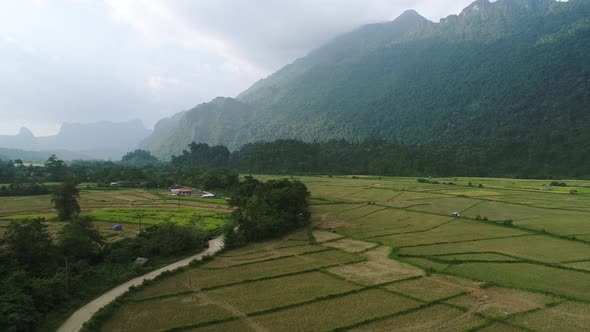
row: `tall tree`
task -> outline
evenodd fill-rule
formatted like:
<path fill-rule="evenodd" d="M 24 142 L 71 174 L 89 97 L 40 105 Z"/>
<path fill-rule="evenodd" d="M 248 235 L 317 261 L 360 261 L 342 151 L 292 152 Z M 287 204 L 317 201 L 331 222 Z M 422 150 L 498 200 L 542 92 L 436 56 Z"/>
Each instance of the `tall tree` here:
<path fill-rule="evenodd" d="M 49 175 L 49 180 L 59 182 L 64 181 L 67 175 L 67 167 L 64 161 L 57 158 L 55 154 L 52 154 L 45 163 L 46 170 Z"/>
<path fill-rule="evenodd" d="M 78 259 L 93 259 L 99 256 L 101 251 L 102 246 L 105 242 L 104 238 L 94 224 L 91 219 L 78 217 L 73 219 L 71 222 L 65 225 L 60 232 L 57 240 L 58 246 L 62 253 L 67 257 Z"/>
<path fill-rule="evenodd" d="M 52 196 L 52 201 L 58 213 L 59 220 L 71 220 L 75 217 L 80 213 L 80 206 L 78 202 L 79 194 L 79 190 L 76 183 L 69 181 L 67 181 L 56 187 Z"/>
<path fill-rule="evenodd" d="M 5 243 L 20 265 L 24 267 L 27 271 L 30 271 L 36 274 L 40 274 L 50 266 L 55 259 L 55 247 L 49 234 L 42 218 L 22 221 L 14 221 L 10 223 L 4 238 Z"/>

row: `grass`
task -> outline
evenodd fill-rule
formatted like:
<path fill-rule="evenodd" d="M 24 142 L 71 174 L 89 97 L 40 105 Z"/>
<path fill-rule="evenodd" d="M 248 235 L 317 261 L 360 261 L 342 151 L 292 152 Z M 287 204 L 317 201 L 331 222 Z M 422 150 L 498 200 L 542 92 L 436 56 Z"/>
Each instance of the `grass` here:
<path fill-rule="evenodd" d="M 445 278 L 440 276 L 434 276 L 430 277 L 426 277 L 395 283 L 387 287 L 388 289 L 414 297 L 429 302 L 445 298 L 465 292 L 468 288 Z"/>
<path fill-rule="evenodd" d="M 544 266 L 525 263 L 467 263 L 462 265 L 451 266 L 447 271 L 451 273 L 483 281 L 491 281 L 499 285 L 509 287 L 513 287 L 557 294 L 573 298 L 590 301 L 590 274 L 574 271 L 560 269 Z"/>
<path fill-rule="evenodd" d="M 494 262 L 497 261 L 516 261 L 519 259 L 501 254 L 491 253 L 474 253 L 472 254 L 455 254 L 440 256 L 436 256 L 436 258 L 453 263 L 451 262 L 478 261 Z"/>
<path fill-rule="evenodd" d="M 216 268 L 229 267 L 243 264 L 250 263 L 283 257 L 303 254 L 326 250 L 326 248 L 322 246 L 312 245 L 298 245 L 296 246 L 274 249 L 267 251 L 258 252 L 254 253 L 228 257 L 220 257 L 206 265 L 211 268 Z"/>
<path fill-rule="evenodd" d="M 525 232 L 511 228 L 489 225 L 472 221 L 456 220 L 452 221 L 426 231 L 392 235 L 372 238 L 374 240 L 393 247 L 400 247 L 415 246 L 439 243 L 470 241 L 482 239 L 507 237 L 527 235 L 530 234 Z"/>
<path fill-rule="evenodd" d="M 451 254 L 456 253 L 495 252 L 530 260 L 548 263 L 555 263 L 567 260 L 578 260 L 590 258 L 590 246 L 582 243 L 538 235 L 522 237 L 514 237 L 466 242 L 435 245 L 428 245 L 404 248 L 400 250 L 400 254 L 423 255 Z"/>
<path fill-rule="evenodd" d="M 97 220 L 102 221 L 108 221 L 114 223 L 126 223 L 139 224 L 140 220 L 145 225 L 152 225 L 168 221 L 180 224 L 188 224 L 193 222 L 202 229 L 207 231 L 217 229 L 227 222 L 227 214 L 222 212 L 206 211 L 188 208 L 174 209 L 165 209 L 143 208 L 141 209 L 105 209 L 95 210 L 86 214 L 93 217 Z"/>
<path fill-rule="evenodd" d="M 256 280 L 309 271 L 328 266 L 353 262 L 362 260 L 362 257 L 334 250 L 330 251 L 310 254 L 303 256 L 296 256 L 269 260 L 246 265 L 220 269 L 215 269 L 199 268 L 187 271 L 173 277 L 165 279 L 142 291 L 137 294 L 137 299 L 142 299 L 189 291 L 195 288 L 208 288 Z"/>
<path fill-rule="evenodd" d="M 251 313 L 311 300 L 313 299 L 346 292 L 359 289 L 359 286 L 343 280 L 335 278 L 320 272 L 311 272 L 307 273 L 260 281 L 221 288 L 206 292 L 206 295 L 217 301 L 224 301 L 245 313 Z"/>
<path fill-rule="evenodd" d="M 406 298 L 381 290 L 368 290 L 359 293 L 309 304 L 254 317 L 254 321 L 270 329 L 280 326 L 281 331 L 320 331 L 332 329 L 340 326 L 344 326 L 385 315 L 403 311 L 418 306 L 419 302 Z"/>
<path fill-rule="evenodd" d="M 224 332 L 233 331 L 237 332 L 254 331 L 249 325 L 245 323 L 241 320 L 233 320 L 228 322 L 224 322 L 203 326 L 197 328 L 193 328 L 183 329 L 183 331 L 192 332 L 190 331 L 197 332 L 195 331 L 202 332 Z"/>
<path fill-rule="evenodd" d="M 451 307 L 439 304 L 427 307 L 421 310 L 395 316 L 391 318 L 377 321 L 355 328 L 349 331 L 364 332 L 378 332 L 380 331 L 385 332 L 394 330 L 405 331 L 466 331 L 485 322 L 485 320 L 472 314 L 466 314 L 462 311 Z"/>
<path fill-rule="evenodd" d="M 355 253 L 362 252 L 367 250 L 376 246 L 377 244 L 345 238 L 347 239 L 341 239 L 334 241 L 329 242 L 325 244 L 327 246 L 340 249 L 348 252 Z"/>
<path fill-rule="evenodd" d="M 262 329 L 290 331 L 309 330 L 359 330 L 364 331 L 419 330 L 455 331 L 460 330 L 496 331 L 527 330 L 581 330 L 587 327 L 590 298 L 590 203 L 590 181 L 564 180 L 570 187 L 542 191 L 542 185 L 551 181 L 484 178 L 454 178 L 438 179 L 439 185 L 417 183 L 415 178 L 352 176 L 340 177 L 299 177 L 312 192 L 312 227 L 282 238 L 224 252 L 214 260 L 201 266 L 158 281 L 135 294 L 132 303 L 154 314 L 159 312 L 161 303 L 179 302 L 194 293 L 206 296 L 221 308 L 231 308 L 232 317 L 202 320 L 197 308 L 194 319 L 170 323 L 161 329 L 178 328 L 197 331 L 241 331 Z M 177 201 L 164 199 L 153 193 L 131 191 L 124 194 L 94 193 L 87 198 L 94 200 L 95 210 L 113 204 L 115 209 L 133 209 L 133 205 L 164 210 L 176 207 Z M 200 207 L 202 202 L 183 200 L 181 208 Z M 214 212 L 226 212 L 222 204 L 207 204 L 207 208 Z M 457 220 L 449 215 L 455 210 L 463 216 Z M 578 189 L 578 195 L 569 195 L 569 189 Z M 512 227 L 501 223 L 508 219 L 513 221 Z M 453 181 L 455 185 L 441 184 Z"/>
<path fill-rule="evenodd" d="M 538 331 L 554 331 L 558 330 L 565 331 L 580 331 L 587 330 L 590 325 L 590 304 L 570 302 L 566 302 L 553 307 L 533 312 L 512 318 L 510 321 Z"/>
<path fill-rule="evenodd" d="M 188 325 L 214 321 L 234 316 L 233 314 L 219 307 L 196 295 L 189 294 L 181 297 L 156 300 L 148 302 L 132 302 L 126 303 L 117 310 L 111 318 L 102 327 L 102 331 L 135 331 L 158 330 L 169 328 L 176 326 Z"/>

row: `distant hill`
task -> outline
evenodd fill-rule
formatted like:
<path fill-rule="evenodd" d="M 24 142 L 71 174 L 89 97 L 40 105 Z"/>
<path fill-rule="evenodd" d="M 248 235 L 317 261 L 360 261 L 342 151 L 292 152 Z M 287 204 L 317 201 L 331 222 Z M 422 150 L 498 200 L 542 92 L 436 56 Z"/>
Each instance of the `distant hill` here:
<path fill-rule="evenodd" d="M 331 139 L 358 141 L 368 138 L 377 138 L 403 144 L 436 146 L 446 153 L 446 157 L 461 160 L 475 157 L 502 167 L 561 169 L 576 168 L 590 161 L 590 111 L 590 0 L 572 0 L 565 2 L 550 0 L 478 0 L 456 15 L 449 16 L 438 23 L 430 22 L 414 11 L 408 11 L 392 22 L 368 25 L 339 37 L 257 83 L 234 99 L 224 98 L 200 105 L 176 117 L 164 134 L 141 143 L 162 159 L 176 153 L 193 140 L 213 144 L 224 144 L 233 149 L 249 142 L 282 138 L 295 138 L 307 141 L 325 141 Z"/>
<path fill-rule="evenodd" d="M 14 160 L 19 159 L 27 163 L 44 163 L 53 153 L 59 158 L 63 160 L 69 161 L 74 160 L 87 160 L 98 159 L 90 155 L 63 150 L 45 151 L 31 151 L 16 149 L 0 148 L 0 160 Z"/>
<path fill-rule="evenodd" d="M 142 140 L 152 132 L 145 128 L 139 119 L 127 122 L 118 123 L 108 122 L 102 122 L 87 124 L 64 123 L 57 135 L 41 137 L 35 137 L 31 131 L 26 128 L 21 128 L 18 134 L 13 136 L 7 135 L 0 136 L 0 147 L 32 151 L 61 151 L 63 155 L 86 157 L 97 159 L 120 159 L 123 154 L 136 148 Z"/>

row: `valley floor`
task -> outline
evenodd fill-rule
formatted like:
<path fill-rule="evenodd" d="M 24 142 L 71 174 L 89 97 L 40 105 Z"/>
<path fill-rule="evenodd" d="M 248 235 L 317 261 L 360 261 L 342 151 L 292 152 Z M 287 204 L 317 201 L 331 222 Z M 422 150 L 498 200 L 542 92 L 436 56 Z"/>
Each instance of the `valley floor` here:
<path fill-rule="evenodd" d="M 183 271 L 129 295 L 102 326 L 102 331 L 146 331 L 150 330 L 199 331 L 312 331 L 338 330 L 377 331 L 436 331 L 588 330 L 590 322 L 590 182 L 568 182 L 569 187 L 547 189 L 548 181 L 497 179 L 437 179 L 441 184 L 417 183 L 415 179 L 360 177 L 351 178 L 307 177 L 302 179 L 312 191 L 312 227 L 279 239 L 225 252 L 202 266 Z M 457 211 L 462 217 L 451 217 Z"/>

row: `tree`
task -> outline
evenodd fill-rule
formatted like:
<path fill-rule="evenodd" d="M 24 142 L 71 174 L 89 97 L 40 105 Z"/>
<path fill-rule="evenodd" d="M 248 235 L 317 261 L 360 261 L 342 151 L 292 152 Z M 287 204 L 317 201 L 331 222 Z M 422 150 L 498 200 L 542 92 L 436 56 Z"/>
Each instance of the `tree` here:
<path fill-rule="evenodd" d="M 248 241 L 257 241 L 282 235 L 290 231 L 309 223 L 308 199 L 310 194 L 306 187 L 302 182 L 295 180 L 271 180 L 263 183 L 249 176 L 242 183 L 231 199 L 230 203 L 238 208 L 232 214 L 237 223 L 237 235 L 233 230 L 228 233 L 230 239 L 238 238 Z"/>
<path fill-rule="evenodd" d="M 59 250 L 67 257 L 70 257 L 76 259 L 93 259 L 99 256 L 105 240 L 90 218 L 77 217 L 63 227 L 59 234 L 57 241 Z"/>
<path fill-rule="evenodd" d="M 45 163 L 46 169 L 49 175 L 49 180 L 58 182 L 65 180 L 67 173 L 67 167 L 64 161 L 57 158 L 55 154 L 52 154 Z"/>
<path fill-rule="evenodd" d="M 55 261 L 55 247 L 44 223 L 44 219 L 40 218 L 21 221 L 14 221 L 9 224 L 4 240 L 9 250 L 21 266 L 35 274 L 41 274 L 51 266 L 51 263 Z"/>
<path fill-rule="evenodd" d="M 53 194 L 52 201 L 58 213 L 58 218 L 63 221 L 67 220 L 71 220 L 75 217 L 80 213 L 80 207 L 77 199 L 79 196 L 79 190 L 75 182 L 67 181 L 56 187 Z"/>
<path fill-rule="evenodd" d="M 129 152 L 122 157 L 122 163 L 133 165 L 146 165 L 156 163 L 159 161 L 156 157 L 154 157 L 149 151 L 138 149 L 131 152 Z"/>

